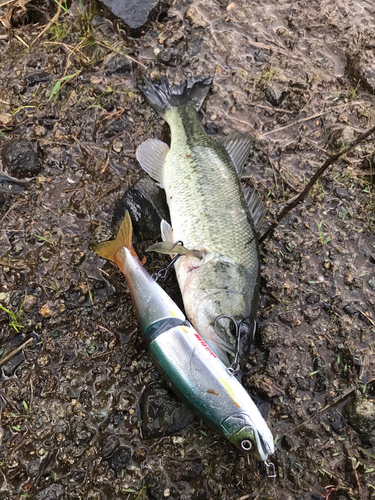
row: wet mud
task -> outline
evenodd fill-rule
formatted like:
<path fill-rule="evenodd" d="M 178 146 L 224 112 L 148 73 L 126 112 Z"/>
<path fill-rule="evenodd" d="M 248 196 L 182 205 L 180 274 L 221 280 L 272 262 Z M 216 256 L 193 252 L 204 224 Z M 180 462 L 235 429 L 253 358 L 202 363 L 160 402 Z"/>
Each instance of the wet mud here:
<path fill-rule="evenodd" d="M 238 0 L 176 1 L 155 10 L 142 28 L 132 33 L 98 4 L 41 1 L 0 2 L 0 118 L 0 338 L 0 499 L 119 499 L 315 500 L 372 499 L 375 495 L 375 324 L 374 137 L 341 158 L 315 186 L 307 199 L 281 222 L 272 239 L 262 245 L 262 292 L 259 311 L 260 326 L 243 381 L 246 388 L 268 407 L 268 421 L 275 438 L 275 479 L 268 478 L 265 466 L 235 449 L 182 407 L 168 394 L 149 358 L 139 330 L 126 284 L 116 267 L 93 254 L 92 247 L 116 234 L 115 209 L 129 188 L 145 176 L 135 158 L 136 147 L 151 136 L 169 142 L 169 129 L 145 102 L 136 85 L 143 73 L 179 81 L 197 74 L 214 77 L 214 86 L 199 114 L 208 134 L 217 139 L 238 130 L 252 133 L 256 141 L 242 180 L 261 191 L 268 209 L 263 232 L 289 198 L 297 194 L 320 165 L 374 123 L 374 3 L 369 0 L 323 2 L 271 0 L 261 3 Z M 151 275 L 169 262 L 145 251 L 151 241 L 140 230 L 135 247 Z M 182 304 L 175 278 L 171 271 L 162 285 L 178 304 Z"/>

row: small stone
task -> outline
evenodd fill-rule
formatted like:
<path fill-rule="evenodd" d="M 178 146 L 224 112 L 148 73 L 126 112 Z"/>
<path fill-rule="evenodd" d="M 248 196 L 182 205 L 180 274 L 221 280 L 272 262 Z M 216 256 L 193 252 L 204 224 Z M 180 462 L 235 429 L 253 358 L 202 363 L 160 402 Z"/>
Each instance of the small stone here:
<path fill-rule="evenodd" d="M 111 12 L 115 16 L 119 18 L 132 30 L 138 30 L 147 23 L 147 22 L 151 17 L 153 13 L 158 14 L 157 9 L 160 0 L 125 0 L 127 1 L 119 0 L 100 0 Z"/>
<path fill-rule="evenodd" d="M 47 366 L 50 362 L 50 358 L 48 354 L 40 354 L 37 359 L 37 362 L 38 366 L 42 367 Z"/>
<path fill-rule="evenodd" d="M 38 450 L 38 454 L 39 456 L 43 456 L 46 452 L 45 448 L 41 448 Z"/>
<path fill-rule="evenodd" d="M 105 438 L 102 443 L 102 453 L 103 458 L 108 459 L 119 447 L 120 443 L 119 439 L 115 436 L 114 435 L 110 435 Z"/>
<path fill-rule="evenodd" d="M 309 304 L 314 305 L 312 304 L 317 304 L 320 300 L 320 295 L 316 293 L 310 293 L 305 299 L 305 301 Z"/>
<path fill-rule="evenodd" d="M 59 302 L 47 301 L 38 312 L 45 318 L 54 318 L 61 314 L 65 311 L 65 304 L 61 302 Z"/>
<path fill-rule="evenodd" d="M 261 338 L 262 346 L 267 349 L 269 349 L 277 346 L 279 342 L 279 335 L 278 328 L 277 324 L 268 324 L 261 329 Z"/>
<path fill-rule="evenodd" d="M 118 449 L 108 460 L 109 467 L 115 472 L 116 477 L 119 477 L 124 469 L 129 465 L 131 458 L 131 448 L 123 446 Z"/>
<path fill-rule="evenodd" d="M 34 295 L 27 295 L 27 296 L 23 305 L 22 309 L 27 312 L 29 312 L 33 310 L 36 306 L 38 302 L 38 297 L 37 297 Z"/>
<path fill-rule="evenodd" d="M 344 306 L 343 309 L 345 313 L 351 316 L 355 315 L 358 311 L 354 304 L 352 303 L 351 303 Z"/>
<path fill-rule="evenodd" d="M 338 187 L 336 187 L 334 191 L 335 196 L 341 199 L 350 199 L 350 195 L 348 191 L 342 188 Z"/>
<path fill-rule="evenodd" d="M 228 12 L 232 10 L 236 7 L 236 3 L 234 2 L 232 2 L 227 6 L 227 10 Z"/>
<path fill-rule="evenodd" d="M 375 274 L 373 275 L 369 278 L 368 283 L 369 287 L 374 291 L 375 291 Z"/>
<path fill-rule="evenodd" d="M 311 322 L 315 321 L 316 320 L 320 317 L 321 311 L 321 310 L 320 306 L 313 306 L 309 305 L 304 309 L 303 314 L 306 321 Z"/>
<path fill-rule="evenodd" d="M 163 494 L 165 498 L 166 497 L 169 497 L 170 495 L 170 489 L 168 488 L 166 489 L 165 489 Z"/>
<path fill-rule="evenodd" d="M 123 147 L 123 143 L 119 142 L 115 142 L 113 145 L 113 150 L 118 153 L 120 153 L 122 151 Z"/>
<path fill-rule="evenodd" d="M 205 21 L 203 17 L 197 10 L 193 5 L 186 10 L 185 17 L 189 22 L 193 28 L 204 28 L 207 26 L 207 22 Z"/>
<path fill-rule="evenodd" d="M 35 136 L 40 137 L 42 137 L 46 135 L 47 134 L 47 130 L 44 126 L 40 125 L 36 125 L 34 128 L 34 132 Z"/>
<path fill-rule="evenodd" d="M 43 72 L 36 72 L 30 74 L 26 76 L 26 82 L 27 86 L 31 87 L 39 84 L 43 82 L 47 82 L 51 80 L 50 76 Z"/>
<path fill-rule="evenodd" d="M 85 258 L 86 254 L 84 251 L 76 251 L 72 253 L 71 257 L 70 262 L 72 266 L 78 266 L 82 264 Z"/>
<path fill-rule="evenodd" d="M 373 433 L 375 430 L 375 400 L 364 398 L 366 397 L 357 397 L 351 401 L 343 408 L 344 416 L 348 424 L 355 430 L 360 434 L 365 434 L 365 435 Z"/>
<path fill-rule="evenodd" d="M 134 453 L 133 458 L 136 462 L 140 464 L 146 460 L 147 456 L 147 450 L 144 448 L 137 448 Z"/>
<path fill-rule="evenodd" d="M 279 107 L 282 103 L 282 102 L 288 94 L 288 92 L 284 91 L 273 85 L 268 85 L 264 91 L 264 95 L 267 100 L 272 106 Z"/>
<path fill-rule="evenodd" d="M 35 147 L 28 139 L 22 139 L 21 140 L 8 142 L 3 149 L 1 154 L 4 167 L 5 167 L 10 175 L 19 179 L 33 177 L 39 174 L 41 169 L 40 165 L 38 163 L 38 155 Z"/>
<path fill-rule="evenodd" d="M 0 113 L 0 125 L 4 126 L 8 126 L 13 123 L 13 118 L 11 114 L 7 113 Z"/>
<path fill-rule="evenodd" d="M 280 313 L 279 316 L 280 320 L 284 323 L 292 327 L 300 326 L 301 322 L 297 313 L 293 311 L 290 312 Z"/>

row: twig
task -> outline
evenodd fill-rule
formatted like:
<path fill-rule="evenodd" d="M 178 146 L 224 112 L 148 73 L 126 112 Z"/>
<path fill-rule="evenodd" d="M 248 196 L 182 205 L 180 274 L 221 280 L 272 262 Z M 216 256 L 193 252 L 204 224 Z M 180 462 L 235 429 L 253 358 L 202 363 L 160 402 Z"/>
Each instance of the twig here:
<path fill-rule="evenodd" d="M 284 207 L 270 226 L 260 239 L 259 241 L 262 242 L 271 236 L 278 225 L 283 218 L 304 199 L 318 179 L 319 179 L 328 168 L 331 165 L 342 156 L 356 147 L 357 145 L 375 132 L 375 125 L 359 136 L 353 141 L 338 152 L 326 160 L 323 164 L 316 172 L 301 192 L 301 193 L 287 201 Z"/>
<path fill-rule="evenodd" d="M 100 172 L 100 174 L 103 174 L 107 168 L 109 164 L 110 158 L 110 148 L 107 153 L 107 159 L 105 164 Z"/>
<path fill-rule="evenodd" d="M 350 461 L 354 476 L 355 476 L 357 489 L 359 494 L 359 498 L 363 499 L 362 490 L 359 479 L 357 470 L 354 463 L 353 457 L 350 457 L 350 454 L 348 449 L 346 445 L 344 448 L 347 456 L 347 459 Z"/>
<path fill-rule="evenodd" d="M 341 395 L 335 398 L 329 403 L 319 410 L 319 411 L 303 422 L 302 422 L 291 429 L 293 431 L 300 427 L 304 425 L 315 418 L 318 415 L 327 409 L 336 404 L 343 399 L 344 399 L 349 395 L 354 392 L 355 392 L 356 388 L 352 388 L 347 391 Z"/>
<path fill-rule="evenodd" d="M 0 221 L 1 224 L 7 216 L 19 203 L 19 201 L 16 201 L 9 209 L 5 214 Z"/>
<path fill-rule="evenodd" d="M 29 338 L 29 339 L 24 342 L 19 346 L 3 358 L 0 361 L 0 366 L 10 359 L 35 339 L 32 337 Z"/>
<path fill-rule="evenodd" d="M 375 326 L 375 322 L 368 316 L 362 311 L 357 307 L 354 304 L 355 309 L 359 310 L 357 311 L 359 312 L 374 326 Z"/>
<path fill-rule="evenodd" d="M 55 15 L 49 22 L 41 32 L 37 35 L 35 39 L 31 41 L 30 46 L 31 46 L 58 20 L 59 17 L 61 12 L 61 6 L 62 5 L 58 4 L 58 9 Z"/>
<path fill-rule="evenodd" d="M 15 37 L 24 45 L 28 48 L 29 48 L 29 46 L 21 37 L 16 34 L 15 33 Z"/>
<path fill-rule="evenodd" d="M 260 108 L 265 109 L 270 111 L 274 111 L 287 114 L 296 114 L 296 112 L 279 108 L 273 107 L 268 106 L 250 102 L 251 103 L 246 103 L 251 106 Z"/>
<path fill-rule="evenodd" d="M 357 102 L 355 103 L 343 103 L 339 105 L 336 105 L 326 109 L 325 110 L 314 114 L 304 118 L 302 118 L 284 126 L 264 133 L 259 136 L 261 138 L 286 129 L 294 125 L 308 121 L 323 115 L 331 111 L 336 110 L 342 107 L 346 107 L 351 105 L 361 104 Z"/>

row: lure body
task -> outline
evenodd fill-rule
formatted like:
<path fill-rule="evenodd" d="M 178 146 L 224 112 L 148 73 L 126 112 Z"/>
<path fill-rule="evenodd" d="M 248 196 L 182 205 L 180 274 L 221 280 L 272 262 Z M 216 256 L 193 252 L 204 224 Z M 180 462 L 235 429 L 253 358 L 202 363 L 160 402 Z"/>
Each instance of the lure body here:
<path fill-rule="evenodd" d="M 100 244 L 96 249 L 97 253 L 103 257 L 114 260 L 126 278 L 143 335 L 148 345 L 153 361 L 171 389 L 185 402 L 210 426 L 242 450 L 249 451 L 260 460 L 266 461 L 269 455 L 274 452 L 273 437 L 266 423 L 252 399 L 240 383 L 210 348 L 186 319 L 183 313 L 167 294 L 151 277 L 144 268 L 132 247 L 132 232 L 130 216 L 127 212 L 116 240 Z"/>

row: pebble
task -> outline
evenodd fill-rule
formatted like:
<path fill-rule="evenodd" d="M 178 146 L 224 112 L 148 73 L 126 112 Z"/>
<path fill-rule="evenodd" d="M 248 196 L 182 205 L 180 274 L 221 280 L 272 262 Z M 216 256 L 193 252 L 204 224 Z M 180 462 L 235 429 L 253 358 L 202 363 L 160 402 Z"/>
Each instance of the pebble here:
<path fill-rule="evenodd" d="M 138 30 L 145 25 L 158 6 L 160 0 L 125 0 L 127 1 L 119 0 L 101 0 L 101 3 L 105 5 L 115 17 L 120 18 L 127 26 L 131 31 Z"/>
<path fill-rule="evenodd" d="M 4 167 L 8 171 L 9 175 L 19 179 L 28 178 L 36 176 L 40 173 L 41 167 L 38 162 L 38 156 L 35 145 L 26 139 L 22 139 L 8 142 L 3 149 L 1 155 Z"/>
<path fill-rule="evenodd" d="M 204 28 L 207 26 L 207 22 L 203 19 L 203 17 L 197 10 L 193 5 L 186 10 L 185 17 L 189 22 L 193 28 Z"/>
<path fill-rule="evenodd" d="M 279 333 L 277 324 L 269 324 L 264 326 L 261 330 L 261 338 L 262 346 L 267 349 L 269 349 L 277 346 L 279 342 Z"/>
<path fill-rule="evenodd" d="M 36 306 L 38 302 L 38 300 L 37 296 L 33 295 L 27 295 L 27 296 L 23 304 L 23 308 L 22 309 L 27 312 L 29 312 L 33 310 Z"/>
<path fill-rule="evenodd" d="M 321 310 L 320 306 L 315 306 L 309 305 L 304 309 L 303 314 L 304 317 L 306 321 L 311 322 L 315 321 L 319 318 L 321 314 Z"/>
<path fill-rule="evenodd" d="M 49 301 L 43 305 L 39 311 L 40 314 L 45 318 L 54 318 L 65 311 L 65 304 L 61 302 L 57 302 Z"/>
<path fill-rule="evenodd" d="M 112 147 L 115 152 L 120 153 L 122 151 L 123 147 L 123 143 L 119 142 L 115 142 Z"/>
<path fill-rule="evenodd" d="M 343 413 L 346 420 L 349 425 L 360 434 L 372 434 L 375 430 L 375 400 L 364 397 L 356 397 L 347 404 L 344 408 Z"/>
<path fill-rule="evenodd" d="M 375 291 L 375 274 L 373 275 L 369 278 L 368 283 L 369 287 L 374 291 Z"/>

